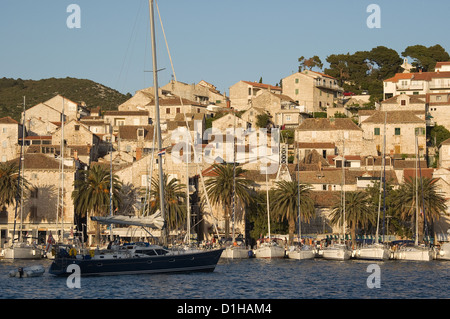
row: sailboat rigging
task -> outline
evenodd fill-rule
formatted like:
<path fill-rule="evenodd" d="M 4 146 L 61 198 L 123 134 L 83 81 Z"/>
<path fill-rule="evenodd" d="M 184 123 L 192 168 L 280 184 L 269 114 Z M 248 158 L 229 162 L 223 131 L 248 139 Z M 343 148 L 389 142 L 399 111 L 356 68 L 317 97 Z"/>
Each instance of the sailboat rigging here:
<path fill-rule="evenodd" d="M 158 142 L 160 205 L 161 219 L 153 215 L 148 217 L 161 222 L 151 225 L 161 230 L 162 246 L 138 243 L 127 245 L 116 246 L 110 251 L 101 251 L 93 255 L 78 254 L 71 257 L 65 249 L 59 251 L 49 270 L 51 274 L 59 276 L 68 276 L 67 266 L 75 264 L 79 266 L 81 275 L 107 275 L 153 273 L 187 272 L 200 271 L 214 271 L 223 249 L 197 250 L 178 250 L 166 248 L 167 242 L 167 229 L 164 194 L 164 186 L 162 162 L 162 142 L 159 109 L 158 84 L 157 72 L 153 72 L 154 76 L 156 126 Z M 154 0 L 149 0 L 150 19 L 152 38 L 153 70 L 157 70 L 155 33 L 154 26 Z M 144 226 L 148 226 L 137 220 L 128 220 L 129 224 Z M 108 220 L 98 217 L 94 217 L 91 219 L 108 223 L 112 223 L 114 219 Z M 125 223 L 126 218 L 119 222 L 121 224 Z"/>
<path fill-rule="evenodd" d="M 289 258 L 302 260 L 307 259 L 313 259 L 315 256 L 315 250 L 311 246 L 307 245 L 302 245 L 301 238 L 301 197 L 300 170 L 299 151 L 297 148 L 297 204 L 297 209 L 298 231 L 298 246 L 293 247 L 289 247 L 289 250 L 287 254 Z"/>
<path fill-rule="evenodd" d="M 24 95 L 23 100 L 23 109 L 22 132 L 22 141 L 20 149 L 19 166 L 17 178 L 16 203 L 15 208 L 14 225 L 11 245 L 3 250 L 3 257 L 6 259 L 37 259 L 42 257 L 42 249 L 33 244 L 27 243 L 23 235 L 23 210 L 24 206 L 23 202 L 24 194 L 24 159 L 25 128 L 26 108 L 26 99 Z M 16 221 L 18 213 L 18 206 L 20 202 L 20 229 L 17 240 L 15 237 L 16 229 Z"/>

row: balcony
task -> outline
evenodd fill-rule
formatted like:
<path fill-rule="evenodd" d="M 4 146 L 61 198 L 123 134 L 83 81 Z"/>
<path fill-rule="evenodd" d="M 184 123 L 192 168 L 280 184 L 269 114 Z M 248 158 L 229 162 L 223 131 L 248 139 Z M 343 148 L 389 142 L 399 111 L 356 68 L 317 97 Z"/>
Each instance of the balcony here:
<path fill-rule="evenodd" d="M 424 88 L 424 84 L 422 83 L 418 84 L 396 84 L 396 89 L 399 90 L 423 90 Z"/>
<path fill-rule="evenodd" d="M 448 82 L 446 83 L 430 83 L 429 88 L 431 89 L 429 90 L 442 89 L 450 89 L 450 83 Z"/>
<path fill-rule="evenodd" d="M 336 84 L 331 83 L 328 81 L 325 82 L 321 81 L 317 81 L 316 79 L 315 85 L 316 87 L 321 88 L 329 89 L 335 91 L 344 91 L 344 89 Z"/>

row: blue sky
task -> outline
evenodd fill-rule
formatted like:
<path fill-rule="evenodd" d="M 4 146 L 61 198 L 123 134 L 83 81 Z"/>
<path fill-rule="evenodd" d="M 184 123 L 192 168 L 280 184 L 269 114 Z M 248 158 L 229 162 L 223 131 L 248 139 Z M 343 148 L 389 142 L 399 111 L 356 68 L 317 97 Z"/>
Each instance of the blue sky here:
<path fill-rule="evenodd" d="M 394 49 L 400 54 L 409 45 L 422 44 L 427 46 L 440 44 L 450 53 L 449 21 L 450 5 L 449 0 L 411 1 L 399 0 L 392 1 L 338 0 L 304 1 L 298 0 L 158 0 L 158 4 L 172 57 L 177 80 L 188 83 L 197 83 L 202 80 L 212 83 L 222 92 L 228 93 L 229 87 L 240 80 L 257 81 L 262 77 L 264 83 L 275 85 L 281 79 L 298 70 L 298 57 L 318 55 L 324 63 L 328 55 L 366 50 L 381 45 Z M 0 0 L 0 77 L 31 79 L 70 77 L 90 79 L 125 93 L 139 90 L 153 85 L 152 73 L 144 72 L 152 69 L 148 0 Z M 158 19 L 157 22 L 158 69 L 166 68 L 159 73 L 159 85 L 166 85 L 171 78 L 172 71 Z M 381 12 L 381 29 L 369 29 L 365 23 L 369 15 L 366 11 L 368 5 L 373 3 L 379 5 Z M 71 3 L 79 5 L 81 12 L 81 29 L 69 29 L 65 23 L 71 13 L 65 11 Z"/>

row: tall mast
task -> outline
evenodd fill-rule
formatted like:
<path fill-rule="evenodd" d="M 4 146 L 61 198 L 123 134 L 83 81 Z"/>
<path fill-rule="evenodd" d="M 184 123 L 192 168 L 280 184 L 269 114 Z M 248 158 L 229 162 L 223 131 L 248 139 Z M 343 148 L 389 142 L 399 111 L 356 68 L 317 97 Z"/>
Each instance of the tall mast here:
<path fill-rule="evenodd" d="M 416 208 L 415 223 L 415 244 L 417 247 L 418 243 L 418 220 L 419 216 L 418 199 L 418 178 L 417 174 L 418 166 L 417 168 L 418 158 L 418 147 L 417 134 L 415 137 L 415 148 L 416 152 L 415 171 L 415 204 Z"/>
<path fill-rule="evenodd" d="M 113 192 L 113 181 L 112 166 L 112 162 L 113 156 L 112 158 L 113 148 L 112 144 L 113 142 L 113 135 L 111 122 L 109 127 L 110 131 L 110 215 L 112 218 L 113 214 L 113 204 L 112 200 Z M 113 238 L 113 225 L 111 222 L 110 227 L 110 239 L 112 242 Z"/>
<path fill-rule="evenodd" d="M 26 108 L 25 95 L 23 98 L 23 109 L 22 132 L 22 142 L 20 150 L 19 164 L 19 168 L 17 182 L 18 180 L 17 187 L 16 198 L 15 215 L 13 232 L 13 236 L 12 238 L 14 243 L 14 241 L 16 225 L 17 211 L 18 203 L 18 197 L 21 196 L 20 200 L 21 206 L 21 211 L 22 213 L 23 199 L 23 182 L 22 178 L 24 161 L 23 153 L 24 154 L 25 132 L 25 122 Z M 23 237 L 21 235 L 22 229 L 22 215 L 21 217 L 20 230 L 19 235 L 19 239 Z M 19 195 L 19 191 L 21 191 L 20 195 Z"/>
<path fill-rule="evenodd" d="M 164 224 L 161 230 L 161 236 L 163 245 L 167 245 L 167 225 L 165 213 L 164 183 L 163 179 L 162 156 L 162 142 L 160 122 L 160 118 L 159 101 L 157 68 L 156 47 L 155 31 L 154 20 L 154 0 L 149 0 L 150 18 L 151 31 L 152 51 L 153 73 L 154 90 L 155 102 L 155 112 L 156 124 L 158 143 L 158 158 L 159 180 L 160 206 L 161 215 L 164 221 Z"/>
<path fill-rule="evenodd" d="M 60 207 L 61 215 L 61 241 L 63 244 L 64 240 L 64 124 L 65 120 L 64 105 L 64 98 L 63 96 L 62 103 L 62 110 L 61 131 L 61 209 Z"/>
<path fill-rule="evenodd" d="M 343 139 L 342 162 L 342 177 L 343 175 L 342 182 L 342 190 L 343 196 L 342 200 L 343 206 L 343 214 L 342 229 L 343 241 L 345 244 L 345 209 L 346 211 L 345 202 L 346 202 L 345 195 L 345 166 L 344 168 L 345 164 L 345 136 Z"/>
<path fill-rule="evenodd" d="M 299 149 L 297 148 L 297 172 L 297 181 L 298 195 L 297 193 L 298 199 L 298 235 L 299 247 L 301 244 L 301 213 L 300 190 L 300 179 L 299 168 L 300 164 L 299 157 Z"/>

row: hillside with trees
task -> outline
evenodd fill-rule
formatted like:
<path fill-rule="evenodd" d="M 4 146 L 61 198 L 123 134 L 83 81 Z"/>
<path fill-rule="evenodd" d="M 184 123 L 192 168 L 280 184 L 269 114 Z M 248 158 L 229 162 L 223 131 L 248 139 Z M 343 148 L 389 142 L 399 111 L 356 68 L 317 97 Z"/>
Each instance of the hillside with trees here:
<path fill-rule="evenodd" d="M 413 67 L 412 72 L 427 71 L 432 72 L 437 62 L 450 61 L 450 56 L 441 45 L 438 44 L 428 47 L 421 45 L 415 45 L 409 46 L 400 54 L 393 49 L 382 46 L 378 46 L 368 51 L 357 51 L 353 53 L 340 53 L 332 54 L 326 57 L 326 61 L 329 65 L 323 69 L 324 73 L 336 78 L 344 90 L 359 94 L 364 91 L 368 91 L 371 96 L 371 103 L 380 102 L 383 97 L 383 80 L 387 79 L 393 76 L 397 73 L 403 72 L 402 66 L 403 58 L 408 58 Z M 302 56 L 298 59 L 299 65 L 299 71 L 306 69 L 319 68 L 322 72 L 323 64 L 319 57 L 306 58 Z"/>
<path fill-rule="evenodd" d="M 46 101 L 59 94 L 75 102 L 84 102 L 88 108 L 94 108 L 100 106 L 102 110 L 117 110 L 117 107 L 131 97 L 131 93 L 123 94 L 115 90 L 90 80 L 65 77 L 67 78 L 53 78 L 38 80 L 27 80 L 7 78 L 0 79 L 0 117 L 10 116 L 16 120 L 20 120 L 20 115 L 23 109 L 23 97 L 26 96 L 26 107 L 27 109 L 39 103 Z"/>

